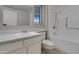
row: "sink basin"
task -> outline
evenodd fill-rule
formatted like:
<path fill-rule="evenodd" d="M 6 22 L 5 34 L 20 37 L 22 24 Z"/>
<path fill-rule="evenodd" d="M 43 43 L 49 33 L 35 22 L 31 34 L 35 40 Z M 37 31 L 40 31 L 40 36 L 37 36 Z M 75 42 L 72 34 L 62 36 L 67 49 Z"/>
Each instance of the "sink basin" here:
<path fill-rule="evenodd" d="M 38 33 L 36 32 L 30 32 L 26 31 L 28 32 L 22 32 L 14 34 L 16 35 L 21 36 L 25 36 L 34 35 Z"/>

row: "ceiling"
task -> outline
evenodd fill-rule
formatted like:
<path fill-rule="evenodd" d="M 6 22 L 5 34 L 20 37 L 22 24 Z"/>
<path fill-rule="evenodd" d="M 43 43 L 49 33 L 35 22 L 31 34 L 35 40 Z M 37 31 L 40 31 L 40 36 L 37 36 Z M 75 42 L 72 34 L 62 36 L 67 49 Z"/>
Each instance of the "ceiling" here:
<path fill-rule="evenodd" d="M 26 11 L 32 11 L 34 9 L 34 5 L 4 5 L 4 7 L 15 8 L 13 9 L 18 9 Z"/>

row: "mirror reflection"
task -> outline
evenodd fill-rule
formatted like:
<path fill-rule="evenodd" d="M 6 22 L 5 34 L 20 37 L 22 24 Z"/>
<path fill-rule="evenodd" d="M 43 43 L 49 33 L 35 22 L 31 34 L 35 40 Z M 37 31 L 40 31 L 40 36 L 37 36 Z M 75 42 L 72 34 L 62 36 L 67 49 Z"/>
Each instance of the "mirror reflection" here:
<path fill-rule="evenodd" d="M 30 22 L 33 18 L 33 16 L 32 16 L 34 12 L 34 6 L 30 5 L 32 6 L 26 5 L 4 5 L 3 8 L 3 24 L 1 25 L 6 26 L 29 26 L 30 24 Z"/>
<path fill-rule="evenodd" d="M 0 5 L 0 26 L 29 26 L 35 24 L 41 24 L 40 17 L 40 13 L 41 15 L 40 11 L 41 9 L 39 5 L 34 5 L 36 6 L 32 5 Z"/>
<path fill-rule="evenodd" d="M 44 7 L 41 5 L 0 5 L 0 26 L 25 26 L 38 25 L 43 25 L 44 23 L 44 18 L 45 20 L 44 15 L 45 14 L 43 10 L 44 10 Z"/>

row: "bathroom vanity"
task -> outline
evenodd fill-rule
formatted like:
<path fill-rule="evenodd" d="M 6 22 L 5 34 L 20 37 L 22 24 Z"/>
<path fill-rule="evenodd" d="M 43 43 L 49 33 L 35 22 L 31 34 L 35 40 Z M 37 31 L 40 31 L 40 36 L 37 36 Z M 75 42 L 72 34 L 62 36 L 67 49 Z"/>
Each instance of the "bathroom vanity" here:
<path fill-rule="evenodd" d="M 42 37 L 41 33 L 32 32 L 29 32 L 25 33 L 19 33 L 5 34 L 1 34 L 0 37 L 0 54 L 40 54 L 41 52 L 41 41 Z"/>
<path fill-rule="evenodd" d="M 44 35 L 40 33 L 39 33 L 36 32 L 42 31 L 47 31 L 47 27 L 46 29 L 44 25 L 46 25 L 41 23 L 41 21 L 39 25 L 38 24 L 34 24 L 34 22 L 32 21 L 34 18 L 34 14 L 33 16 L 34 12 L 34 6 L 19 5 L 14 5 L 16 6 L 10 5 L 1 5 L 0 8 L 0 53 L 9 54 L 33 54 L 31 53 L 35 54 L 33 53 L 38 54 L 36 53 L 40 54 L 41 52 L 41 39 L 43 39 L 45 35 L 44 33 Z M 37 31 L 35 32 L 23 32 L 25 33 L 20 32 L 20 30 L 35 31 Z M 19 33 L 14 33 L 17 32 Z"/>

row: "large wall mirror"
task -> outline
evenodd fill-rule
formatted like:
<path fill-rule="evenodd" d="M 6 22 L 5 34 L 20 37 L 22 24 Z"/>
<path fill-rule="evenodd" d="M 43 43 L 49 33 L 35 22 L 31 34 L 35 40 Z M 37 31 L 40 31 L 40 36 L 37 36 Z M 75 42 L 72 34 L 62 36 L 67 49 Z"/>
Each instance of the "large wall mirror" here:
<path fill-rule="evenodd" d="M 5 26 L 30 26 L 31 21 L 33 20 L 33 16 L 32 16 L 34 12 L 34 6 L 30 5 L 32 6 L 26 5 L 3 5 L 3 17 L 2 24 L 0 25 Z"/>
<path fill-rule="evenodd" d="M 44 21 L 45 23 L 44 18 L 45 20 L 44 15 L 45 14 L 44 11 L 45 10 L 47 9 L 44 9 L 44 6 L 38 5 L 0 5 L 0 26 L 26 26 L 39 25 L 44 25 Z"/>

